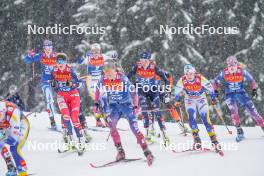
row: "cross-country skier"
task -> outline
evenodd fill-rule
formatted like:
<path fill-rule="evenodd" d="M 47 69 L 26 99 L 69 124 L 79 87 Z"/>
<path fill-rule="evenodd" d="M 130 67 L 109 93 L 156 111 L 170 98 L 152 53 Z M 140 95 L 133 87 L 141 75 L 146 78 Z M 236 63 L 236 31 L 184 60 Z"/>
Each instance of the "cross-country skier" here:
<path fill-rule="evenodd" d="M 78 146 L 80 150 L 84 150 L 85 144 L 84 146 L 84 141 L 83 131 L 81 127 L 80 122 L 78 117 L 80 108 L 80 96 L 78 90 L 78 85 L 79 81 L 76 74 L 71 67 L 67 65 L 67 55 L 63 53 L 57 53 L 57 58 L 56 65 L 51 73 L 52 79 L 51 83 L 52 87 L 54 87 L 57 94 L 57 101 L 60 111 L 62 115 L 62 119 L 64 131 L 64 141 L 70 145 L 67 147 L 74 147 L 71 144 L 73 137 L 73 132 L 71 122 L 72 122 L 76 135 L 78 139 Z"/>
<path fill-rule="evenodd" d="M 12 102 L 18 106 L 21 111 L 25 111 L 25 105 L 19 94 L 18 89 L 17 91 L 17 86 L 13 84 L 13 86 L 12 84 L 9 88 L 9 91 L 5 98 L 5 100 Z"/>
<path fill-rule="evenodd" d="M 87 70 L 86 85 L 87 91 L 89 95 L 92 99 L 94 99 L 95 89 L 96 91 L 96 86 L 101 77 L 102 73 L 102 69 L 105 61 L 109 59 L 109 57 L 103 54 L 102 53 L 100 44 L 96 43 L 95 43 L 91 45 L 90 49 L 91 50 L 86 52 L 86 56 L 84 58 L 80 58 L 78 62 L 79 64 L 83 64 L 87 65 Z M 100 118 L 104 118 L 105 115 L 104 112 L 99 112 L 95 113 L 96 122 L 96 126 L 100 127 L 104 127 L 104 125 L 101 120 Z M 100 106 L 101 111 L 104 103 L 106 103 L 106 99 L 102 96 L 99 102 Z"/>
<path fill-rule="evenodd" d="M 0 101 L 0 148 L 1 154 L 6 163 L 8 172 L 7 170 L 6 176 L 27 176 L 27 166 L 25 161 L 21 153 L 21 149 L 27 139 L 30 127 L 29 123 L 27 119 L 23 114 L 21 110 L 18 109 L 16 105 L 11 102 L 5 101 Z M 10 153 L 7 147 L 8 146 L 10 146 Z M 14 160 L 15 164 L 13 162 Z"/>
<path fill-rule="evenodd" d="M 223 82 L 224 86 L 225 96 L 225 101 L 231 113 L 231 117 L 233 122 L 237 129 L 237 136 L 236 141 L 240 141 L 244 138 L 244 134 L 243 130 L 240 125 L 240 118 L 238 112 L 238 103 L 246 109 L 246 110 L 261 128 L 264 130 L 264 122 L 263 118 L 257 111 L 252 101 L 246 92 L 244 85 L 245 81 L 249 81 L 251 86 L 252 92 L 253 97 L 257 96 L 257 85 L 254 79 L 250 73 L 245 69 L 241 67 L 237 60 L 236 56 L 231 56 L 227 58 L 227 66 L 215 79 L 214 83 L 214 87 L 216 95 L 218 95 L 218 91 L 219 83 Z"/>
<path fill-rule="evenodd" d="M 54 119 L 54 112 L 55 114 L 54 107 L 54 102 L 51 88 L 49 82 L 51 79 L 51 72 L 53 68 L 56 64 L 56 54 L 53 50 L 53 46 L 52 41 L 48 40 L 44 40 L 43 45 L 43 51 L 39 53 L 35 54 L 34 50 L 29 50 L 28 54 L 27 55 L 24 59 L 25 62 L 29 64 L 36 62 L 40 62 L 41 64 L 41 73 L 42 71 L 41 80 L 41 84 L 42 90 L 46 100 L 47 108 L 52 129 L 56 129 L 56 123 Z"/>
<path fill-rule="evenodd" d="M 160 91 L 165 91 L 166 93 L 166 90 L 162 89 L 164 90 L 159 89 L 159 81 L 156 80 L 156 75 L 160 76 L 161 78 L 165 83 L 165 88 L 167 84 L 168 85 L 169 85 L 169 81 L 167 79 L 165 75 L 160 68 L 156 66 L 156 65 L 151 59 L 151 53 L 149 52 L 143 52 L 140 56 L 140 60 L 132 69 L 128 75 L 128 78 L 131 79 L 133 75 L 136 75 L 136 86 L 138 90 L 139 98 L 139 102 L 143 112 L 142 113 L 144 117 L 144 126 L 146 129 L 146 140 L 150 142 L 153 142 L 152 137 L 149 132 L 149 119 L 148 115 L 149 105 L 148 107 L 150 101 L 151 105 L 151 109 L 152 107 L 154 109 L 154 113 L 156 117 L 161 131 L 162 131 L 162 135 L 164 142 L 165 146 L 169 143 L 169 139 L 166 134 L 165 129 L 164 120 L 161 115 L 161 112 L 159 111 L 160 105 L 160 99 L 159 97 Z"/>
<path fill-rule="evenodd" d="M 173 118 L 175 120 L 178 126 L 182 133 L 185 133 L 189 131 L 187 127 L 184 126 L 180 117 L 176 109 L 176 108 L 170 98 L 172 92 L 172 90 L 171 88 L 171 93 L 170 91 L 166 96 L 165 92 L 161 91 L 160 94 L 160 98 L 161 102 L 165 104 L 166 108 L 168 108 L 168 111 L 172 119 Z M 168 72 L 164 70 L 162 70 L 169 81 L 169 84 L 171 87 L 172 88 L 173 86 L 173 79 L 172 75 Z M 156 78 L 160 83 L 161 79 L 158 75 L 157 76 L 156 74 Z"/>
<path fill-rule="evenodd" d="M 146 143 L 143 135 L 138 128 L 137 117 L 136 117 L 139 111 L 138 99 L 136 90 L 125 75 L 117 71 L 116 63 L 112 60 L 108 60 L 105 64 L 103 69 L 104 75 L 98 83 L 95 96 L 95 105 L 94 110 L 95 112 L 99 110 L 99 104 L 98 102 L 101 96 L 101 92 L 105 92 L 108 100 L 108 108 L 109 114 L 107 118 L 108 123 L 110 130 L 111 135 L 118 152 L 116 159 L 118 161 L 125 159 L 125 153 L 121 143 L 120 137 L 118 131 L 116 127 L 119 120 L 122 114 L 126 117 L 129 123 L 131 129 L 137 139 L 137 141 L 140 145 L 147 159 L 148 164 L 151 165 L 153 161 L 153 156 Z"/>
<path fill-rule="evenodd" d="M 198 110 L 198 112 L 203 123 L 211 140 L 211 141 L 215 148 L 216 152 L 221 152 L 219 143 L 217 139 L 214 131 L 213 126 L 210 120 L 209 107 L 208 102 L 206 96 L 206 91 L 209 91 L 213 105 L 216 103 L 216 100 L 213 87 L 211 83 L 203 76 L 201 74 L 197 73 L 195 68 L 191 64 L 187 64 L 184 68 L 184 74 L 177 83 L 175 90 L 175 97 L 176 101 L 175 106 L 181 106 L 180 98 L 183 91 L 185 95 L 184 100 L 186 110 L 189 118 L 189 122 L 194 140 L 194 146 L 193 144 L 194 149 L 199 149 L 202 147 L 201 142 L 199 135 L 199 131 L 198 126 L 196 120 L 196 114 Z"/>

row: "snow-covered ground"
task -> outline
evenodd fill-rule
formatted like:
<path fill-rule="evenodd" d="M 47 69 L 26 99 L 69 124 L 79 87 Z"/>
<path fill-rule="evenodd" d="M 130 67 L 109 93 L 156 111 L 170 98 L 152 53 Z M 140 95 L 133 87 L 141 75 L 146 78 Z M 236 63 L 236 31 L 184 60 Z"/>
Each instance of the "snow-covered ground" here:
<path fill-rule="evenodd" d="M 26 144 L 25 144 L 23 152 L 29 167 L 30 173 L 36 173 L 40 176 L 73 176 L 71 175 L 80 176 L 103 176 L 108 175 L 123 176 L 148 175 L 152 176 L 169 175 L 199 176 L 202 175 L 225 176 L 233 175 L 244 176 L 252 175 L 259 176 L 263 175 L 264 139 L 263 133 L 259 127 L 244 128 L 247 139 L 238 144 L 234 140 L 234 136 L 229 135 L 223 126 L 216 126 L 215 129 L 220 142 L 229 150 L 225 152 L 225 156 L 221 157 L 214 153 L 189 152 L 177 154 L 165 149 L 158 143 L 149 146 L 155 157 L 154 165 L 150 167 L 143 161 L 138 161 L 125 164 L 120 164 L 106 168 L 96 169 L 89 166 L 91 162 L 97 164 L 103 163 L 114 160 L 116 153 L 112 140 L 106 141 L 109 132 L 100 132 L 90 131 L 93 138 L 90 148 L 84 155 L 79 157 L 76 153 L 58 154 L 56 148 L 56 141 L 61 141 L 61 134 L 57 132 L 53 132 L 47 129 L 49 123 L 47 117 L 47 113 L 41 113 L 36 116 L 32 115 L 29 117 L 31 124 L 31 130 Z M 140 148 L 136 143 L 136 139 L 130 131 L 120 131 L 123 146 L 126 152 L 127 158 L 131 158 L 144 157 Z M 167 123 L 168 134 L 173 144 L 171 148 L 181 144 L 190 144 L 192 139 L 190 136 L 185 137 L 179 134 L 179 128 L 173 123 Z M 204 128 L 200 126 L 201 131 L 200 135 L 204 141 L 210 141 L 206 134 Z M 2 159 L 0 159 L 0 175 L 4 175 L 6 168 Z M 119 123 L 119 127 L 123 129 L 128 129 L 128 124 L 124 118 Z M 94 118 L 88 117 L 88 124 L 95 126 Z M 139 121 L 139 127 L 143 130 L 141 121 Z M 33 149 L 36 145 L 39 149 Z M 235 132 L 233 127 L 229 127 Z"/>

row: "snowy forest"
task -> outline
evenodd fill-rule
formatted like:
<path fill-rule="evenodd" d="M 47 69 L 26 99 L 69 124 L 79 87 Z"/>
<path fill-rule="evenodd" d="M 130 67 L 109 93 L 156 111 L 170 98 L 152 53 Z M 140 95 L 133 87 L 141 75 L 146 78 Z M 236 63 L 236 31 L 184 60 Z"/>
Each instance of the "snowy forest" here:
<path fill-rule="evenodd" d="M 183 66 L 188 63 L 193 64 L 199 72 L 212 81 L 217 74 L 226 67 L 226 58 L 231 55 L 235 55 L 240 62 L 244 64 L 255 79 L 258 85 L 258 97 L 253 100 L 260 114 L 264 115 L 264 13 L 264 0 L 40 0 L 1 0 L 0 5 L 0 37 L 0 62 L 1 66 L 0 93 L 2 99 L 8 94 L 9 85 L 16 84 L 25 103 L 27 111 L 45 111 L 46 107 L 40 86 L 40 63 L 34 64 L 34 71 L 32 65 L 24 63 L 23 59 L 29 49 L 41 52 L 43 39 L 49 39 L 53 41 L 56 52 L 65 52 L 70 58 L 70 62 L 75 63 L 80 55 L 84 55 L 92 43 L 97 42 L 102 45 L 103 54 L 115 50 L 120 54 L 122 66 L 127 73 L 139 58 L 139 54 L 144 50 L 151 51 L 158 66 L 170 72 L 174 77 L 175 83 L 183 73 Z M 106 33 L 97 35 L 81 34 L 70 35 L 62 34 L 28 34 L 27 29 L 28 24 L 34 24 L 38 26 L 53 26 L 58 23 L 64 26 L 74 25 L 83 26 L 106 26 Z M 232 35 L 214 35 L 206 34 L 202 35 L 196 34 L 182 35 L 164 33 L 160 34 L 160 25 L 177 26 L 186 26 L 188 23 L 197 26 L 207 25 L 215 27 L 223 26 L 230 27 L 235 27 L 239 28 L 239 33 Z M 227 123 L 231 125 L 230 114 L 223 100 L 223 90 L 220 90 L 220 99 Z M 254 125 L 254 123 L 241 108 L 240 114 L 244 125 Z M 91 112 L 92 103 L 86 94 L 82 92 L 85 99 L 84 105 L 87 113 Z M 85 74 L 86 67 L 80 65 L 79 69 L 81 75 Z M 251 91 L 248 85 L 247 90 L 251 97 Z M 217 124 L 221 121 L 214 120 Z"/>

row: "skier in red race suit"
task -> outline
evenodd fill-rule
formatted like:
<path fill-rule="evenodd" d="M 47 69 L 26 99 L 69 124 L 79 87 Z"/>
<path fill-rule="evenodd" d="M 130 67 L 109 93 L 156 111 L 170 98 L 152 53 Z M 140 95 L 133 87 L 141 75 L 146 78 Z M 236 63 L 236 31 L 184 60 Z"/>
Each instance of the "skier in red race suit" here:
<path fill-rule="evenodd" d="M 72 134 L 73 136 L 71 121 L 78 139 L 78 147 L 84 148 L 83 131 L 80 124 L 78 116 L 79 115 L 80 105 L 80 96 L 78 91 L 78 87 L 79 81 L 76 74 L 70 66 L 68 66 L 66 62 L 67 58 L 66 54 L 62 53 L 57 53 L 57 64 L 54 68 L 52 72 L 53 81 L 51 83 L 54 88 L 55 86 L 55 90 L 57 94 L 57 101 L 60 111 L 62 115 L 62 120 L 64 131 L 64 141 L 69 144 L 72 140 Z M 73 147 L 71 146 L 69 145 L 69 147 Z"/>

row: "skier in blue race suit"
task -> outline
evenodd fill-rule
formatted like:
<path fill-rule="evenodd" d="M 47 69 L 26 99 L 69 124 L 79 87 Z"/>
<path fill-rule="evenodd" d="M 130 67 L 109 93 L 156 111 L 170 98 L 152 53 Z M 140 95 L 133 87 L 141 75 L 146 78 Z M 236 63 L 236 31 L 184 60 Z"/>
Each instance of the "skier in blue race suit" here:
<path fill-rule="evenodd" d="M 27 56 L 23 60 L 28 64 L 30 64 L 36 62 L 40 62 L 41 64 L 41 87 L 46 100 L 47 108 L 51 125 L 51 128 L 56 129 L 56 123 L 54 119 L 54 112 L 55 114 L 54 105 L 54 101 L 52 91 L 52 89 L 50 85 L 51 75 L 51 71 L 56 64 L 56 54 L 53 50 L 53 46 L 52 41 L 48 40 L 44 40 L 43 45 L 43 51 L 39 53 L 35 54 L 36 53 L 32 50 L 29 51 Z"/>
<path fill-rule="evenodd" d="M 166 134 L 165 129 L 164 120 L 161 115 L 161 112 L 159 111 L 160 105 L 160 92 L 163 91 L 166 93 L 166 90 L 159 90 L 160 86 L 159 82 L 156 78 L 156 75 L 160 76 L 161 79 L 165 82 L 165 86 L 170 84 L 166 76 L 162 70 L 158 67 L 156 65 L 151 59 L 151 53 L 149 52 L 143 52 L 140 56 L 140 60 L 132 69 L 128 74 L 128 78 L 131 79 L 133 75 L 136 75 L 136 86 L 138 90 L 139 98 L 139 102 L 143 112 L 142 113 L 144 117 L 144 126 L 146 129 L 146 140 L 149 142 L 153 142 L 152 136 L 149 132 L 149 116 L 148 118 L 149 103 L 150 101 L 151 107 L 153 109 L 159 125 L 165 145 L 169 143 L 169 139 Z"/>
<path fill-rule="evenodd" d="M 218 95 L 218 91 L 219 83 L 223 82 L 224 86 L 225 96 L 225 101 L 231 113 L 231 117 L 233 122 L 237 129 L 237 136 L 236 141 L 240 141 L 244 139 L 244 134 L 243 130 L 240 125 L 240 118 L 238 112 L 238 103 L 245 108 L 250 115 L 264 131 L 264 122 L 263 118 L 257 111 L 252 101 L 246 92 L 244 85 L 245 81 L 249 81 L 252 91 L 252 95 L 253 97 L 257 96 L 257 86 L 256 82 L 250 73 L 244 68 L 240 64 L 235 56 L 231 56 L 227 58 L 227 68 L 220 72 L 220 74 L 215 78 L 214 83 L 214 88 L 217 95 Z"/>
<path fill-rule="evenodd" d="M 107 98 L 108 102 L 106 106 L 108 114 L 107 116 L 107 120 L 110 130 L 111 135 L 118 152 L 116 159 L 118 161 L 125 159 L 125 153 L 121 143 L 120 137 L 118 131 L 116 127 L 119 120 L 122 114 L 126 117 L 129 123 L 131 129 L 137 139 L 137 141 L 140 145 L 147 159 L 148 164 L 151 165 L 153 161 L 153 156 L 151 152 L 148 148 L 148 146 L 145 140 L 143 135 L 140 131 L 138 127 L 137 119 L 137 115 L 139 111 L 138 98 L 137 93 L 134 86 L 130 82 L 126 76 L 118 71 L 116 64 L 113 60 L 108 60 L 105 64 L 103 69 L 104 73 L 101 79 L 100 79 L 96 88 L 95 97 L 95 103 L 94 110 L 95 114 L 99 109 L 99 105 L 98 101 L 103 93 Z"/>

